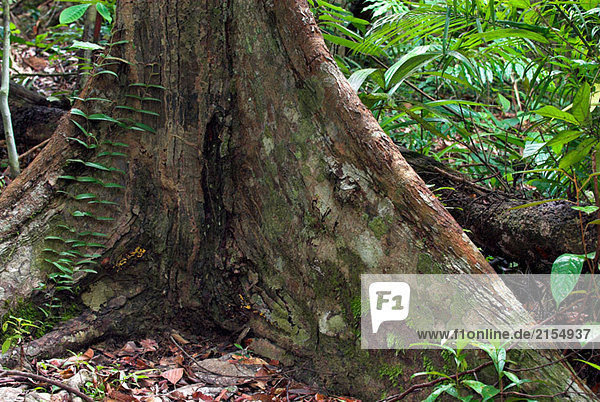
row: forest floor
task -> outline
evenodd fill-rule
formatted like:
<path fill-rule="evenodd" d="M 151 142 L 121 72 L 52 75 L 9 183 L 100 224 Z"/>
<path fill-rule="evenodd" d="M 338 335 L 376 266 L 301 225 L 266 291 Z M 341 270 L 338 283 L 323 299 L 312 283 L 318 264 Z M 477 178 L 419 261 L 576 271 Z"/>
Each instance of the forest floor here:
<path fill-rule="evenodd" d="M 266 361 L 253 355 L 244 347 L 238 344 L 232 344 L 217 338 L 209 339 L 188 340 L 175 331 L 154 338 L 124 341 L 109 340 L 102 344 L 95 345 L 84 352 L 66 357 L 28 362 L 22 362 L 20 370 L 0 371 L 0 401 L 29 402 L 58 402 L 92 400 L 123 402 L 143 401 L 148 402 L 157 402 L 194 400 L 207 401 L 357 401 L 350 398 L 326 396 L 323 392 L 293 379 L 301 368 L 284 367 L 279 361 Z M 245 343 L 250 344 L 253 339 L 247 339 Z"/>

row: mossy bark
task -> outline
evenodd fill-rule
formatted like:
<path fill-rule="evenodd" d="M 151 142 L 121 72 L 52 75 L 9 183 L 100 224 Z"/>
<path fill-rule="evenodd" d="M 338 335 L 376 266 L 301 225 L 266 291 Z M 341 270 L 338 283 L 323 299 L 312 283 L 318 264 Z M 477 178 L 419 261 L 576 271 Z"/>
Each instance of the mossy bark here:
<path fill-rule="evenodd" d="M 68 332 L 50 334 L 32 345 L 32 354 L 62 345 L 78 345 L 112 334 L 129 335 L 176 324 L 198 334 L 211 325 L 235 332 L 249 326 L 266 350 L 309 365 L 317 382 L 336 392 L 351 394 L 372 400 L 391 390 L 382 373 L 382 363 L 406 365 L 400 387 L 422 363 L 415 352 L 396 359 L 393 353 L 360 351 L 355 303 L 360 292 L 359 279 L 362 273 L 466 272 L 490 274 L 490 286 L 481 292 L 497 302 L 497 313 L 524 312 L 510 293 L 493 290 L 502 288 L 485 260 L 456 223 L 410 167 L 350 87 L 327 50 L 305 0 L 231 0 L 120 1 L 115 40 L 129 43 L 114 47 L 114 54 L 132 63 L 112 68 L 120 78 L 105 73 L 90 81 L 82 97 L 105 97 L 115 102 L 111 106 L 80 104 L 79 109 L 122 117 L 126 112 L 114 106 L 125 105 L 160 114 L 139 113 L 136 117 L 157 130 L 155 134 L 123 130 L 105 123 L 96 127 L 100 140 L 117 139 L 129 145 L 128 156 L 112 162 L 126 174 L 103 173 L 102 180 L 121 183 L 125 190 L 99 189 L 98 194 L 119 204 L 117 208 L 106 206 L 96 214 L 114 216 L 115 221 L 85 222 L 82 229 L 108 232 L 100 273 L 81 278 L 81 300 L 88 308 L 81 318 L 68 322 Z M 0 196 L 0 256 L 16 275 L 3 274 L 4 299 L 31 296 L 32 286 L 16 286 L 20 277 L 42 278 L 41 245 L 56 220 L 80 224 L 71 214 L 78 204 L 56 190 L 80 192 L 57 177 L 64 174 L 85 174 L 85 168 L 65 162 L 85 156 L 94 161 L 101 157 L 78 149 L 65 138 L 79 135 L 65 118 L 42 155 Z M 563 365 L 532 372 L 532 378 L 557 378 L 545 387 L 552 392 L 566 390 L 570 375 Z M 139 103 L 126 95 L 140 95 L 138 83 L 143 83 L 145 96 L 161 99 Z M 524 359 L 541 364 L 548 359 L 529 351 Z"/>

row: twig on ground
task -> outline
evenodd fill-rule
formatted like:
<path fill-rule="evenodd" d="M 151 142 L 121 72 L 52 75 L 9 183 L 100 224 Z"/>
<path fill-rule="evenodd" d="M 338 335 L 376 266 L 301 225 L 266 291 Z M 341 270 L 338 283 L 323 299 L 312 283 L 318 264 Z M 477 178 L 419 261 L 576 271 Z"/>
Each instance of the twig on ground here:
<path fill-rule="evenodd" d="M 19 154 L 19 159 L 25 158 L 27 156 L 38 149 L 43 148 L 48 143 L 50 139 L 49 138 L 47 139 L 33 147 L 24 153 L 20 155 Z"/>
<path fill-rule="evenodd" d="M 43 376 L 31 373 L 14 370 L 0 370 L 0 376 L 7 376 L 15 378 L 25 378 L 43 382 L 56 386 L 65 390 L 68 392 L 78 396 L 87 402 L 94 402 L 93 399 L 80 391 L 59 381 Z"/>

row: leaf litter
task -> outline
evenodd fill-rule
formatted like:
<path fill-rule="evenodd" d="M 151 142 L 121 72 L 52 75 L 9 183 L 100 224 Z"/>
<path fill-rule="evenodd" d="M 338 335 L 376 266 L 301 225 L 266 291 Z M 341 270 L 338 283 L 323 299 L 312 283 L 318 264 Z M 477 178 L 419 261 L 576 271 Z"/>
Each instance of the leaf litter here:
<path fill-rule="evenodd" d="M 359 400 L 343 397 L 329 396 L 323 391 L 294 380 L 294 375 L 302 369 L 285 367 L 278 360 L 269 360 L 253 355 L 248 349 L 254 339 L 246 339 L 245 346 L 212 339 L 189 341 L 176 332 L 163 335 L 160 340 L 148 339 L 130 340 L 118 345 L 113 340 L 93 346 L 84 352 L 66 357 L 31 362 L 30 375 L 36 378 L 12 375 L 13 371 L 6 371 L 0 378 L 0 400 L 31 402 L 83 401 L 81 397 L 74 395 L 73 390 L 80 391 L 89 400 L 115 402 L 219 401 L 298 401 L 353 402 Z"/>

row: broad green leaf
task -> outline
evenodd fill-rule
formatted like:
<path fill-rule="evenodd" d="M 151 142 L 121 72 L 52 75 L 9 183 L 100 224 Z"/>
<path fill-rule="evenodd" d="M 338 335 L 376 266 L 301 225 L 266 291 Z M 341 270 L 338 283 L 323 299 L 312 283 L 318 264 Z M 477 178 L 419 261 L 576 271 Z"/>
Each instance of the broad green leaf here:
<path fill-rule="evenodd" d="M 552 146 L 556 146 L 560 145 L 561 146 L 573 140 L 579 138 L 583 134 L 581 131 L 573 130 L 565 130 L 560 132 L 549 141 L 545 145 Z"/>
<path fill-rule="evenodd" d="M 109 70 L 98 70 L 100 71 L 96 71 L 95 70 L 94 75 L 108 74 L 113 76 L 117 78 L 119 77 L 118 74 L 113 71 Z"/>
<path fill-rule="evenodd" d="M 120 205 L 117 203 L 112 201 L 102 200 L 91 200 L 93 201 L 88 201 L 88 204 L 95 204 L 112 205 Z"/>
<path fill-rule="evenodd" d="M 77 115 L 85 118 L 86 120 L 88 117 L 84 112 L 77 108 L 72 108 L 70 112 L 73 115 Z M 84 131 L 85 133 L 85 130 Z"/>
<path fill-rule="evenodd" d="M 82 41 L 74 40 L 73 43 L 70 48 L 74 49 L 91 50 L 100 50 L 104 48 L 104 47 L 95 43 Z"/>
<path fill-rule="evenodd" d="M 498 93 L 498 100 L 504 112 L 508 112 L 510 110 L 511 104 L 509 100 L 502 95 L 503 94 Z"/>
<path fill-rule="evenodd" d="M 600 207 L 589 205 L 591 206 L 572 206 L 571 208 L 575 210 L 581 211 L 587 214 L 590 214 L 596 212 L 599 208 Z"/>
<path fill-rule="evenodd" d="M 48 240 L 55 240 L 64 241 L 64 239 L 58 236 L 47 236 L 43 239 Z"/>
<path fill-rule="evenodd" d="M 124 186 L 116 183 L 101 183 L 103 187 L 108 188 L 125 188 Z"/>
<path fill-rule="evenodd" d="M 448 375 L 447 374 L 436 371 L 428 371 L 426 372 L 419 372 L 412 375 L 411 378 L 412 379 L 416 377 L 425 375 L 430 376 L 428 375 L 439 377 L 443 377 L 448 379 L 451 380 L 451 377 Z"/>
<path fill-rule="evenodd" d="M 598 0 L 581 0 L 580 3 L 581 7 L 585 9 L 587 11 L 589 11 L 597 7 L 600 3 L 600 1 Z"/>
<path fill-rule="evenodd" d="M 573 291 L 581 273 L 585 259 L 583 255 L 567 254 L 563 254 L 554 261 L 551 271 L 551 291 L 557 306 Z"/>
<path fill-rule="evenodd" d="M 584 82 L 578 90 L 574 98 L 571 112 L 573 116 L 577 119 L 580 124 L 583 124 L 588 119 L 590 112 L 590 85 Z"/>
<path fill-rule="evenodd" d="M 580 143 L 576 148 L 568 153 L 560 160 L 559 165 L 559 169 L 566 169 L 574 165 L 579 162 L 586 157 L 589 153 L 592 147 L 597 144 L 598 140 L 594 138 L 587 138 Z"/>
<path fill-rule="evenodd" d="M 146 131 L 152 133 L 156 133 L 156 130 L 152 127 L 146 124 L 139 122 L 137 122 L 133 124 L 133 127 L 136 127 L 144 131 Z"/>
<path fill-rule="evenodd" d="M 499 348 L 497 351 L 497 362 L 496 367 L 498 374 L 502 373 L 505 365 L 506 359 L 506 350 L 503 348 Z"/>
<path fill-rule="evenodd" d="M 354 72 L 348 79 L 348 81 L 355 92 L 358 92 L 360 88 L 364 82 L 373 72 L 377 71 L 377 69 L 371 68 L 361 69 Z"/>
<path fill-rule="evenodd" d="M 445 384 L 437 387 L 424 401 L 425 402 L 431 402 L 436 401 L 439 396 L 451 388 L 453 388 L 453 384 Z"/>
<path fill-rule="evenodd" d="M 418 46 L 402 57 L 387 70 L 384 75 L 386 84 L 386 88 L 390 90 L 389 95 L 393 94 L 399 85 L 415 71 L 441 56 L 440 51 L 429 51 L 431 46 Z"/>
<path fill-rule="evenodd" d="M 110 10 L 103 3 L 99 2 L 97 3 L 96 4 L 96 8 L 98 12 L 104 19 L 110 23 L 112 23 L 112 16 Z"/>
<path fill-rule="evenodd" d="M 553 118 L 557 119 L 577 125 L 578 123 L 577 119 L 571 114 L 563 111 L 551 105 L 547 105 L 533 112 L 537 114 L 544 117 Z"/>
<path fill-rule="evenodd" d="M 101 113 L 97 113 L 99 114 L 93 114 L 88 116 L 89 121 L 90 120 L 101 121 L 106 121 L 118 124 L 120 124 L 121 123 L 117 120 L 111 117 Z"/>
<path fill-rule="evenodd" d="M 81 211 L 77 210 L 70 213 L 75 217 L 95 217 L 92 213 L 85 211 Z"/>
<path fill-rule="evenodd" d="M 471 380 L 463 380 L 461 383 L 472 389 L 476 392 L 482 396 L 484 401 L 492 398 L 500 392 L 497 388 L 483 383 L 479 381 Z"/>
<path fill-rule="evenodd" d="M 8 337 L 10 338 L 5 339 L 5 340 L 2 345 L 2 353 L 5 354 L 7 353 L 11 346 L 12 342 L 12 338 Z"/>
<path fill-rule="evenodd" d="M 91 4 L 85 4 L 75 5 L 67 8 L 62 11 L 59 17 L 59 22 L 62 24 L 69 24 L 77 20 L 83 16 Z"/>
<path fill-rule="evenodd" d="M 108 140 L 106 140 L 101 143 L 109 145 L 116 147 L 129 147 L 129 145 L 119 142 L 115 142 Z"/>
<path fill-rule="evenodd" d="M 502 374 L 507 377 L 511 382 L 516 383 L 520 382 L 520 380 L 514 373 L 507 371 L 506 371 Z"/>
<path fill-rule="evenodd" d="M 91 162 L 84 161 L 80 159 L 68 159 L 68 162 L 74 162 L 84 164 L 85 166 L 93 168 L 104 171 L 108 171 L 112 172 L 113 171 L 121 173 L 126 173 L 122 170 L 117 168 L 105 166 L 99 163 Z"/>
<path fill-rule="evenodd" d="M 542 149 L 546 144 L 545 143 L 527 142 L 523 150 L 523 158 L 526 158 L 537 154 L 541 148 Z"/>

